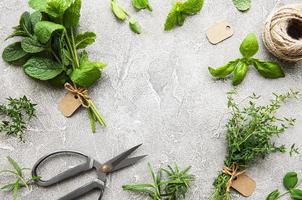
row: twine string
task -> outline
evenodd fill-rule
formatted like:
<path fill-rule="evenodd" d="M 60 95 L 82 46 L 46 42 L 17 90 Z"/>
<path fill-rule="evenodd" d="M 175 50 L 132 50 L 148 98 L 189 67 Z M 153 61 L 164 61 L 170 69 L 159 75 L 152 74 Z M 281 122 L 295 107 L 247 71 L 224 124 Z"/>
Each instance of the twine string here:
<path fill-rule="evenodd" d="M 77 88 L 74 84 L 74 86 L 69 83 L 65 83 L 64 88 L 65 86 L 65 89 L 72 93 L 74 96 L 75 94 L 77 98 L 78 97 L 80 101 L 82 106 L 86 108 L 89 108 L 90 105 L 89 104 L 90 97 L 88 95 L 88 90 L 83 88 Z"/>
<path fill-rule="evenodd" d="M 238 171 L 239 167 L 238 164 L 234 163 L 229 167 L 225 166 L 224 165 L 223 172 L 224 173 L 231 176 L 228 182 L 227 183 L 227 189 L 226 187 L 227 192 L 229 192 L 235 179 L 239 176 L 245 173 L 245 170 L 241 171 Z"/>

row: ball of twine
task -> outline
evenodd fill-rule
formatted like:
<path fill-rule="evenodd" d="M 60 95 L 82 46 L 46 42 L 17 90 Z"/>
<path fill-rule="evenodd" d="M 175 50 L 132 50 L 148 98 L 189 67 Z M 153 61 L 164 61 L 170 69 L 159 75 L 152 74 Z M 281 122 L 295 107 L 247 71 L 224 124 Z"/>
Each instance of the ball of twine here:
<path fill-rule="evenodd" d="M 295 4 L 293 5 L 287 5 L 277 9 L 271 13 L 267 20 L 265 24 L 265 29 L 263 33 L 263 40 L 266 47 L 272 54 L 281 59 L 287 61 L 291 61 L 296 62 L 302 60 L 302 4 Z"/>

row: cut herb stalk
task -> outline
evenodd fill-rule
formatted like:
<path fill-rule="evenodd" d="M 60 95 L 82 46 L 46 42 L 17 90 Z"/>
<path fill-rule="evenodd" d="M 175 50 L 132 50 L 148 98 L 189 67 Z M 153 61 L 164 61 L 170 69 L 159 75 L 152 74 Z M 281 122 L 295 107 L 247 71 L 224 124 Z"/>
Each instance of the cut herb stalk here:
<path fill-rule="evenodd" d="M 226 134 L 227 146 L 227 154 L 224 163 L 225 167 L 231 168 L 234 165 L 238 166 L 237 172 L 241 172 L 249 168 L 258 158 L 263 157 L 272 153 L 279 152 L 284 153 L 288 149 L 283 145 L 278 146 L 272 142 L 272 138 L 281 135 L 288 128 L 294 125 L 295 119 L 289 118 L 281 118 L 276 116 L 276 113 L 283 103 L 292 98 L 298 98 L 298 92 L 294 91 L 287 92 L 289 93 L 279 95 L 274 94 L 275 98 L 268 105 L 262 106 L 257 105 L 256 102 L 260 97 L 254 94 L 249 97 L 249 102 L 246 107 L 240 108 L 233 98 L 234 91 L 228 94 L 228 106 L 231 110 L 231 115 L 226 126 L 227 130 Z M 230 200 L 229 182 L 232 182 L 231 178 L 235 178 L 221 171 L 216 179 L 214 183 L 215 190 L 213 194 L 210 198 L 210 200 Z"/>

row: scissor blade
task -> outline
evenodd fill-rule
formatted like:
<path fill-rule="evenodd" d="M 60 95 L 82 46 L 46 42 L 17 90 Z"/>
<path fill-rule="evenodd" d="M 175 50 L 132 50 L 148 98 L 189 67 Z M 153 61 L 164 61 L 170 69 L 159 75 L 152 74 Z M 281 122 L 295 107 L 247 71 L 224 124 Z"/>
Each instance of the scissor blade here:
<path fill-rule="evenodd" d="M 147 156 L 148 155 L 145 155 L 141 156 L 131 158 L 128 158 L 122 161 L 111 170 L 111 172 L 114 172 L 130 166 L 135 164 L 136 163 L 140 160 Z"/>
<path fill-rule="evenodd" d="M 138 145 L 124 152 L 110 160 L 105 163 L 105 165 L 108 165 L 113 167 L 111 168 L 115 168 L 119 163 L 125 159 L 132 153 L 142 145 L 141 143 L 140 145 Z"/>

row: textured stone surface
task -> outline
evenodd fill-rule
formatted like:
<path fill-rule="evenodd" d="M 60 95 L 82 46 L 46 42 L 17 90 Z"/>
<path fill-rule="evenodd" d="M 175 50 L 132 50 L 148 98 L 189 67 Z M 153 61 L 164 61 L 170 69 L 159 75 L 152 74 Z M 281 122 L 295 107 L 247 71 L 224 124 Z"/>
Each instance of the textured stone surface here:
<path fill-rule="evenodd" d="M 137 12 L 131 7 L 130 0 L 120 2 L 129 12 L 133 14 L 144 28 L 144 33 L 140 35 L 133 34 L 129 29 L 127 24 L 119 23 L 112 14 L 109 5 L 110 1 L 84 0 L 80 30 L 90 30 L 96 32 L 98 36 L 96 43 L 88 49 L 92 58 L 108 63 L 104 76 L 91 90 L 91 95 L 105 117 L 109 126 L 106 130 L 97 126 L 97 134 L 91 134 L 86 112 L 82 109 L 69 119 L 64 118 L 57 109 L 57 103 L 65 93 L 63 89 L 57 90 L 27 77 L 20 68 L 8 65 L 0 59 L 0 79 L 1 103 L 7 96 L 17 97 L 25 94 L 38 104 L 38 118 L 32 122 L 25 143 L 18 143 L 17 139 L 0 135 L 0 168 L 8 167 L 5 156 L 10 155 L 25 166 L 31 167 L 40 156 L 59 149 L 71 149 L 81 151 L 102 162 L 128 148 L 140 143 L 145 143 L 137 154 L 149 154 L 148 158 L 132 167 L 108 177 L 108 184 L 103 199 L 113 200 L 146 199 L 140 196 L 130 194 L 121 190 L 121 185 L 132 182 L 147 182 L 151 179 L 147 171 L 147 162 L 152 163 L 155 168 L 176 162 L 181 166 L 192 165 L 192 171 L 198 177 L 187 200 L 206 200 L 212 191 L 212 182 L 223 165 L 223 160 L 225 155 L 224 124 L 227 119 L 226 97 L 225 93 L 232 88 L 229 80 L 223 81 L 215 81 L 209 75 L 207 69 L 209 65 L 218 66 L 239 55 L 238 49 L 240 42 L 248 32 L 254 32 L 260 37 L 265 18 L 274 7 L 285 4 L 301 2 L 298 0 L 270 1 L 253 0 L 251 10 L 245 13 L 237 11 L 230 0 L 217 0 L 207 1 L 201 13 L 192 17 L 188 17 L 183 27 L 175 29 L 168 33 L 163 31 L 163 24 L 166 16 L 172 5 L 171 1 L 150 1 L 154 9 L 152 13 L 145 11 Z M 261 199 L 276 187 L 281 187 L 280 179 L 287 170 L 295 170 L 302 175 L 302 164 L 301 155 L 291 158 L 287 155 L 276 154 L 268 157 L 256 163 L 248 172 L 257 181 L 257 189 L 254 195 L 247 199 L 256 200 Z M 254 92 L 263 96 L 263 102 L 268 102 L 272 92 L 278 92 L 302 88 L 302 72 L 301 63 L 294 65 L 283 63 L 287 78 L 276 80 L 267 80 L 261 77 L 252 68 L 239 88 L 239 100 Z M 0 50 L 13 41 L 4 41 L 5 37 L 12 31 L 11 27 L 17 24 L 21 13 L 28 10 L 27 1 L 15 0 L 0 0 Z M 18 198 L 24 200 L 44 200 L 55 199 L 83 184 L 94 177 L 92 173 L 47 189 L 34 187 L 31 191 L 23 190 Z M 277 139 L 275 142 L 290 145 L 294 142 L 302 146 L 301 134 L 302 128 L 301 102 L 290 102 L 279 112 L 298 118 L 295 128 L 288 130 L 285 135 Z M 216 46 L 211 45 L 207 40 L 205 34 L 207 28 L 215 22 L 223 19 L 231 21 L 236 31 L 233 37 Z M 70 166 L 69 162 L 60 159 L 61 165 L 53 164 L 51 170 L 56 171 L 62 170 L 62 166 Z M 262 44 L 257 57 L 274 59 L 264 48 Z M 10 195 L 0 191 L 0 199 L 11 200 Z M 0 177 L 1 184 L 8 181 L 10 177 Z M 97 193 L 82 199 L 96 199 Z M 236 194 L 233 199 L 246 199 Z"/>

